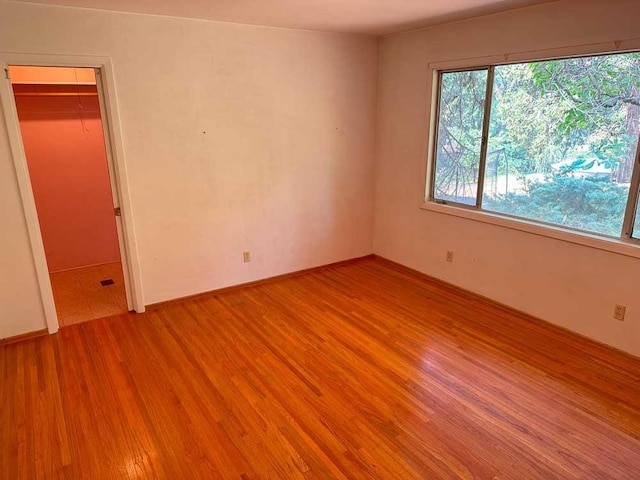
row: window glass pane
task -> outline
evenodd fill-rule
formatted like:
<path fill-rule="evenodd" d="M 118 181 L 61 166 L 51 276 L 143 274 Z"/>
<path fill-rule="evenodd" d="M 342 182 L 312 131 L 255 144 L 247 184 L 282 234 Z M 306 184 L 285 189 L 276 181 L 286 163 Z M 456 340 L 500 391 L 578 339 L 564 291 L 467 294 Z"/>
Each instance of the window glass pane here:
<path fill-rule="evenodd" d="M 483 201 L 484 209 L 607 235 L 620 237 L 629 189 L 639 132 L 640 104 L 640 53 L 630 53 L 501 66 L 495 68 Z"/>
<path fill-rule="evenodd" d="M 475 205 L 476 201 L 482 132 L 488 70 L 476 70 L 472 71 L 443 73 L 441 79 L 440 103 L 436 152 L 434 195 L 435 199 L 446 200 Z"/>
<path fill-rule="evenodd" d="M 639 197 L 636 206 L 636 212 L 634 224 L 634 228 L 632 233 L 632 237 L 635 238 L 640 238 L 640 195 Z"/>

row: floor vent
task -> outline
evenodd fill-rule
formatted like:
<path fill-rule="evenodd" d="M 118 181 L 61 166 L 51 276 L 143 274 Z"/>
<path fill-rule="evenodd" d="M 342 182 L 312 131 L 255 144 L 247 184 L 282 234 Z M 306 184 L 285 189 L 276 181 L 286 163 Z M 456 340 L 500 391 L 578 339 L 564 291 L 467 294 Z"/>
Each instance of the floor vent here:
<path fill-rule="evenodd" d="M 104 279 L 106 280 L 101 280 L 100 283 L 103 287 L 104 286 L 114 285 L 115 283 L 113 279 Z"/>

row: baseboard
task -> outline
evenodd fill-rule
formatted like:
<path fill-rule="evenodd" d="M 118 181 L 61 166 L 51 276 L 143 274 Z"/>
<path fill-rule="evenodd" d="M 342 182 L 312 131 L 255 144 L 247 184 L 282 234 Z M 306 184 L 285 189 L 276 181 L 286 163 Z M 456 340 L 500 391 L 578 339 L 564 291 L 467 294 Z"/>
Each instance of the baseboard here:
<path fill-rule="evenodd" d="M 48 335 L 48 329 L 43 329 L 14 336 L 5 338 L 0 340 L 0 345 L 5 345 L 12 344 L 32 339 Z"/>
<path fill-rule="evenodd" d="M 84 269 L 87 268 L 91 268 L 110 264 L 115 263 L 121 264 L 122 260 L 121 259 L 93 264 L 81 266 L 58 270 L 48 272 L 51 274 L 61 273 Z"/>
<path fill-rule="evenodd" d="M 636 361 L 640 360 L 640 357 L 600 341 L 533 315 L 475 292 L 463 288 L 456 285 L 411 268 L 375 254 L 370 257 L 372 257 L 398 271 L 409 274 L 452 291 L 464 298 L 483 303 L 488 306 L 501 309 L 512 315 L 515 315 L 525 320 L 537 323 L 575 337 L 594 345 L 628 357 Z"/>
<path fill-rule="evenodd" d="M 320 270 L 355 263 L 370 258 L 374 258 L 374 254 L 371 254 L 354 258 L 332 263 L 300 270 L 270 277 L 258 280 L 225 287 L 178 298 L 146 305 L 146 310 L 152 310 L 176 303 L 180 303 L 186 301 L 208 296 L 259 285 L 266 284 L 280 280 L 305 274 Z"/>

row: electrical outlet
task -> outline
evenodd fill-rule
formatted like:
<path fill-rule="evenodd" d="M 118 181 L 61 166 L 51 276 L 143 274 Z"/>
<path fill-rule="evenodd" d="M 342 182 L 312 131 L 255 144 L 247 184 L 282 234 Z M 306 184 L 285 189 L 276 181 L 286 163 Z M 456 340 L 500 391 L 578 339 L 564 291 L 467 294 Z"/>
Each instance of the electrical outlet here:
<path fill-rule="evenodd" d="M 446 261 L 450 263 L 453 263 L 454 253 L 453 251 L 447 251 L 446 254 Z"/>
<path fill-rule="evenodd" d="M 245 262 L 246 263 L 251 261 L 251 255 L 250 251 L 244 251 L 243 254 L 243 262 Z"/>
<path fill-rule="evenodd" d="M 614 308 L 613 318 L 620 321 L 624 321 L 624 319 L 626 311 L 626 306 L 622 305 L 616 304 Z"/>

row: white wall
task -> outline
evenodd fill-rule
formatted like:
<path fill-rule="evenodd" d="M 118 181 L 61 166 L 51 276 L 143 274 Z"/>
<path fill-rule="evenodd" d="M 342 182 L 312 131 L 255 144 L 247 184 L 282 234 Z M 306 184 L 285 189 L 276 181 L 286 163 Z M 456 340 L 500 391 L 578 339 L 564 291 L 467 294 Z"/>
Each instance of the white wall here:
<path fill-rule="evenodd" d="M 112 56 L 141 265 L 144 296 L 147 304 L 372 253 L 377 40 L 373 37 L 321 33 L 99 11 L 0 2 L 0 51 Z M 0 338 L 44 328 L 44 319 L 3 118 L 0 121 L 0 213 L 3 223 L 0 246 Z M 242 250 L 252 251 L 252 263 L 242 264 Z"/>
<path fill-rule="evenodd" d="M 0 217 L 2 221 L 0 232 L 0 338 L 15 335 L 45 328 L 44 311 L 41 303 L 39 289 L 24 217 L 6 130 L 2 124 L 0 128 Z"/>
<path fill-rule="evenodd" d="M 558 2 L 416 31 L 384 37 L 380 43 L 374 249 L 375 253 L 634 354 L 640 356 L 640 260 L 565 242 L 420 209 L 424 196 L 425 145 L 428 129 L 428 103 L 432 82 L 427 73 L 428 63 L 636 38 L 640 37 L 640 2 L 633 0 L 599 1 L 595 0 L 575 0 Z M 627 305 L 626 321 L 619 322 L 612 319 L 614 302 Z M 445 262 L 445 250 L 455 250 L 455 262 L 451 264 Z"/>

